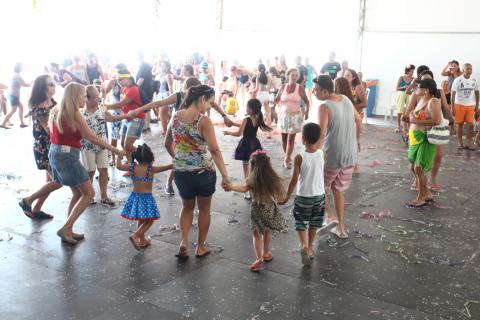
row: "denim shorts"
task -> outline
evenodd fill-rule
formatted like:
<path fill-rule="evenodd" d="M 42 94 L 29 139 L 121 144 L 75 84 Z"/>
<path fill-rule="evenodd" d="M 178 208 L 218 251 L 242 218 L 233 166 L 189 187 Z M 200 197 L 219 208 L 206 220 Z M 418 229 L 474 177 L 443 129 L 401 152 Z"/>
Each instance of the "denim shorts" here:
<path fill-rule="evenodd" d="M 13 95 L 9 95 L 9 99 L 8 99 L 10 103 L 11 107 L 16 107 L 20 106 L 20 101 L 19 97 Z"/>
<path fill-rule="evenodd" d="M 80 162 L 80 155 L 81 149 L 68 146 L 66 146 L 51 144 L 49 152 L 49 161 L 52 172 L 53 180 L 58 183 L 65 186 L 77 186 L 89 180 L 89 178 L 86 170 Z"/>
<path fill-rule="evenodd" d="M 203 197 L 207 197 L 211 196 L 215 193 L 216 177 L 216 171 L 211 171 L 204 170 L 200 171 L 173 171 L 175 184 L 176 184 L 180 194 L 181 198 L 186 199 L 193 199 L 198 196 Z"/>
<path fill-rule="evenodd" d="M 122 131 L 122 136 L 126 136 L 128 138 L 135 138 L 137 139 L 141 137 L 142 130 L 144 126 L 144 120 L 138 118 L 131 121 L 124 122 L 122 125 L 121 133 Z"/>

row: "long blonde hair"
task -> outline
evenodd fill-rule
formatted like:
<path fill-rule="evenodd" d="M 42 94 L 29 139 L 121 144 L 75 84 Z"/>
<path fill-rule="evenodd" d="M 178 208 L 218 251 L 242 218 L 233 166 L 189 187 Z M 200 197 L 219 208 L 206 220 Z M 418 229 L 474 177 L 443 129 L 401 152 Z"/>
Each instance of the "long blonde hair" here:
<path fill-rule="evenodd" d="M 252 156 L 250 160 L 250 170 L 248 179 L 250 184 L 252 194 L 255 201 L 260 203 L 267 204 L 274 200 L 279 201 L 283 199 L 285 195 L 285 190 L 281 178 L 272 167 L 270 159 L 264 151 L 257 151 Z"/>
<path fill-rule="evenodd" d="M 71 131 L 77 131 L 77 124 L 75 120 L 75 116 L 76 112 L 81 107 L 79 101 L 81 101 L 81 97 L 85 95 L 85 86 L 74 82 L 70 82 L 65 88 L 63 97 L 60 104 L 57 104 L 50 114 L 49 123 L 49 128 L 53 128 L 53 123 L 54 121 L 60 133 L 64 133 L 64 129 L 62 124 L 66 124 Z"/>

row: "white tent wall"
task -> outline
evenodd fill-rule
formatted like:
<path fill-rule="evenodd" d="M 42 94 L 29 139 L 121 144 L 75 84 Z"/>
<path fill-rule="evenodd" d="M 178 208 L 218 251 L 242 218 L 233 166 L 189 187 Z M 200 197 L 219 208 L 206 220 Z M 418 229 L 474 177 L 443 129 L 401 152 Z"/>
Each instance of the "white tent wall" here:
<path fill-rule="evenodd" d="M 395 90 L 396 82 L 403 72 L 405 66 L 410 63 L 417 66 L 421 64 L 428 65 L 433 72 L 438 85 L 445 78 L 439 74 L 449 60 L 455 59 L 462 63 L 469 62 L 473 64 L 475 76 L 480 76 L 480 21 L 477 17 L 480 10 L 480 1 L 458 0 L 454 2 L 446 0 L 406 0 L 402 1 L 366 0 L 366 21 L 363 39 L 363 47 L 361 68 L 366 78 L 379 79 L 379 86 L 377 94 L 375 114 L 380 115 L 384 114 L 389 103 L 391 93 Z"/>

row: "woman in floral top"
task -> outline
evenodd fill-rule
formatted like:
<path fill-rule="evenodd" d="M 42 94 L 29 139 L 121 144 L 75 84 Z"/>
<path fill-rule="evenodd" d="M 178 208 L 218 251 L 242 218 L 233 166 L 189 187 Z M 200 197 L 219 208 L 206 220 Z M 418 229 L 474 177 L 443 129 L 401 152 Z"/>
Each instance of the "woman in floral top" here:
<path fill-rule="evenodd" d="M 228 183 L 228 176 L 221 152 L 217 143 L 212 122 L 204 114 L 210 106 L 214 103 L 215 93 L 213 89 L 205 85 L 200 85 L 189 89 L 181 110 L 174 115 L 168 127 L 165 142 L 165 146 L 173 159 L 173 165 L 174 179 L 182 199 L 183 206 L 180 217 L 181 241 L 179 251 L 176 256 L 181 259 L 188 258 L 188 237 L 193 218 L 193 212 L 197 203 L 199 210 L 199 228 L 197 242 L 196 257 L 203 257 L 211 253 L 205 244 L 210 222 L 210 209 L 212 196 L 215 191 L 216 177 L 215 164 L 222 175 L 222 187 Z"/>
<path fill-rule="evenodd" d="M 53 216 L 42 211 L 41 209 L 44 202 L 52 191 L 59 189 L 62 186 L 52 180 L 51 171 L 49 164 L 48 154 L 50 147 L 50 139 L 48 125 L 48 120 L 50 111 L 56 104 L 52 97 L 55 95 L 55 84 L 50 76 L 43 75 L 36 78 L 33 85 L 31 96 L 29 101 L 30 113 L 32 119 L 34 143 L 33 150 L 37 168 L 40 170 L 46 170 L 46 184 L 37 192 L 21 200 L 19 204 L 26 216 L 32 219 L 51 219 Z M 45 194 L 46 191 L 46 196 L 41 197 L 40 194 Z M 30 207 L 36 201 L 33 208 Z"/>

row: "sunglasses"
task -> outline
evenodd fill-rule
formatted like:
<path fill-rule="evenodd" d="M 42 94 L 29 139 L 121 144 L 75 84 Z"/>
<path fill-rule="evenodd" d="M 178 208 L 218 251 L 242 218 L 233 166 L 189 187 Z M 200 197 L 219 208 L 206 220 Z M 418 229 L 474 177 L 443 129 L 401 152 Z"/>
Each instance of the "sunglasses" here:
<path fill-rule="evenodd" d="M 55 83 L 47 83 L 46 85 L 49 87 L 55 87 L 56 86 Z"/>

